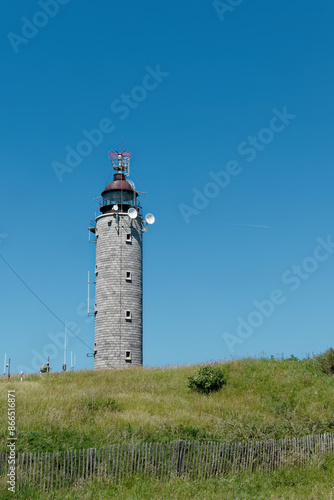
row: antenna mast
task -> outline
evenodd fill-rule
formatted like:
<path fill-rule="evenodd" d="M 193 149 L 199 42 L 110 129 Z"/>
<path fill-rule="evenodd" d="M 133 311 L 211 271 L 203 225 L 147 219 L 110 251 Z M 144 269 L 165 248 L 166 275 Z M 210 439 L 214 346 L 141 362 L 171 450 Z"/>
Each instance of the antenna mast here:
<path fill-rule="evenodd" d="M 66 371 L 66 341 L 67 325 L 67 321 L 65 325 L 65 329 L 64 346 L 64 358 L 63 371 Z"/>
<path fill-rule="evenodd" d="M 90 290 L 89 286 L 90 284 L 94 284 L 96 283 L 95 281 L 91 282 L 90 281 L 90 273 L 88 270 L 88 283 L 87 281 L 88 286 L 88 290 L 87 305 L 87 312 L 88 316 L 95 316 L 95 312 L 91 313 L 90 310 Z"/>
<path fill-rule="evenodd" d="M 122 173 L 126 176 L 130 176 L 130 160 L 132 156 L 132 152 L 127 152 L 123 150 L 122 152 L 118 152 L 117 150 L 114 151 L 110 151 L 108 155 L 110 159 L 111 158 L 114 170 L 120 173 Z"/>

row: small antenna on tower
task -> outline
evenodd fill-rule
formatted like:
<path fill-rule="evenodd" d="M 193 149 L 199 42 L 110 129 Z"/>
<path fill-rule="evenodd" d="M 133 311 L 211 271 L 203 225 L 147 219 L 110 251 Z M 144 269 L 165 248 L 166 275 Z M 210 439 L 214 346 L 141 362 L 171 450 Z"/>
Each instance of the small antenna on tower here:
<path fill-rule="evenodd" d="M 137 210 L 135 208 L 131 207 L 131 209 L 130 207 L 127 213 L 130 218 L 130 219 L 134 219 L 137 218 L 138 214 Z"/>
<path fill-rule="evenodd" d="M 155 217 L 152 213 L 148 213 L 145 218 L 145 220 L 143 226 L 142 231 L 147 232 L 148 228 L 148 225 L 151 225 L 155 223 Z"/>
<path fill-rule="evenodd" d="M 155 216 L 153 214 L 149 213 L 148 213 L 145 218 L 146 222 L 151 225 L 152 224 L 154 224 L 155 220 Z"/>

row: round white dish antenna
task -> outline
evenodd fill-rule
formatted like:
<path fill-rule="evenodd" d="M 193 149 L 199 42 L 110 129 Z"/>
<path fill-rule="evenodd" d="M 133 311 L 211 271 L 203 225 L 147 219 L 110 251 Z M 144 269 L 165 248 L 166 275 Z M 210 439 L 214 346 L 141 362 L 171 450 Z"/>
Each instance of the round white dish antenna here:
<path fill-rule="evenodd" d="M 118 207 L 119 209 L 118 205 L 114 205 L 113 208 L 114 211 L 118 211 Z"/>
<path fill-rule="evenodd" d="M 134 208 L 130 208 L 127 213 L 131 220 L 132 219 L 136 219 L 138 215 L 137 210 Z"/>
<path fill-rule="evenodd" d="M 149 213 L 148 213 L 145 218 L 146 222 L 149 224 L 154 224 L 155 220 L 155 216 L 153 214 Z"/>

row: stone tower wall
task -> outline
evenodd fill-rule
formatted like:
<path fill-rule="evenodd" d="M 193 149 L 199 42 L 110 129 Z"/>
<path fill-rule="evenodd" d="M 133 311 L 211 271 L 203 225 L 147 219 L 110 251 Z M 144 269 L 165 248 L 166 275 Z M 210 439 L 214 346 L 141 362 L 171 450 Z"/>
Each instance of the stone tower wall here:
<path fill-rule="evenodd" d="M 123 368 L 134 366 L 142 366 L 143 325 L 142 320 L 142 244 L 143 234 L 142 230 L 143 222 L 140 216 L 132 221 L 127 214 L 119 214 L 109 213 L 96 218 L 96 270 L 95 319 L 95 348 L 96 352 L 94 365 L 94 369 Z M 131 319 L 126 319 L 126 310 L 131 311 Z M 126 352 L 130 352 L 131 360 L 126 358 Z M 131 241 L 127 241 L 127 234 L 131 234 Z M 126 279 L 129 272 L 131 273 L 131 280 Z M 116 222 L 119 217 L 119 226 Z"/>

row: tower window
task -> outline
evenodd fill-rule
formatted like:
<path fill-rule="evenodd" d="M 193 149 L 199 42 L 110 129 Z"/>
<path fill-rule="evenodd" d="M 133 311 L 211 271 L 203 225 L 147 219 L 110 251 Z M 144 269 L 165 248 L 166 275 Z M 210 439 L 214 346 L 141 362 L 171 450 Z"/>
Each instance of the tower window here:
<path fill-rule="evenodd" d="M 132 273 L 129 271 L 127 271 L 126 274 L 126 281 L 131 281 L 132 279 Z"/>
<path fill-rule="evenodd" d="M 126 351 L 125 356 L 125 360 L 127 361 L 131 361 L 132 357 L 131 356 L 131 351 Z"/>
<path fill-rule="evenodd" d="M 132 318 L 131 311 L 129 310 L 128 309 L 125 313 L 125 319 L 127 320 L 131 320 Z"/>
<path fill-rule="evenodd" d="M 126 241 L 127 243 L 131 243 L 132 241 L 132 237 L 131 233 L 127 233 L 126 236 Z"/>

